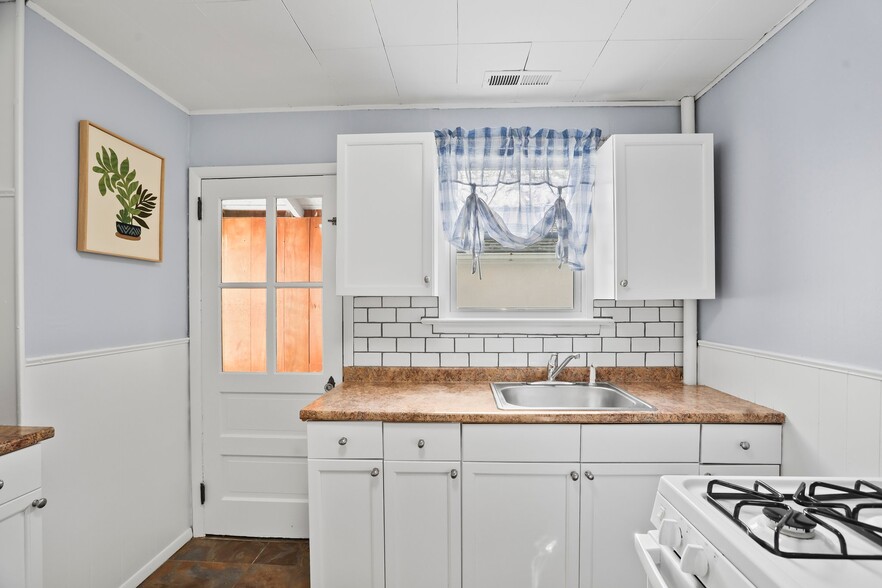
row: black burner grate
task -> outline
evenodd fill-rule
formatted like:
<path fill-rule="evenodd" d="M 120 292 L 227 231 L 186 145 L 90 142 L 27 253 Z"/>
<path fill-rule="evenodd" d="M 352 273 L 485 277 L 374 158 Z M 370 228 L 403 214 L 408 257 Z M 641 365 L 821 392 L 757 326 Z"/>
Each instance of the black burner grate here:
<path fill-rule="evenodd" d="M 813 482 L 808 487 L 802 482 L 793 494 L 783 494 L 764 482 L 757 479 L 751 489 L 722 480 L 713 480 L 708 483 L 706 497 L 710 503 L 738 525 L 755 541 L 771 553 L 782 557 L 802 559 L 833 559 L 882 560 L 882 528 L 859 520 L 862 512 L 882 509 L 882 488 L 862 480 L 857 480 L 852 488 L 825 482 Z M 839 553 L 800 553 L 783 550 L 780 545 L 781 531 L 787 527 L 805 527 L 809 522 L 830 532 L 837 541 Z M 756 534 L 741 518 L 742 509 L 747 506 L 775 509 L 780 516 L 773 529 L 773 540 L 771 544 Z M 845 526 L 869 540 L 880 548 L 879 554 L 850 554 L 845 536 L 836 528 L 836 524 Z M 719 500 L 738 500 L 730 512 Z M 803 510 L 792 509 L 785 501 L 791 501 L 803 507 Z M 858 504 L 850 506 L 842 500 L 860 500 Z"/>

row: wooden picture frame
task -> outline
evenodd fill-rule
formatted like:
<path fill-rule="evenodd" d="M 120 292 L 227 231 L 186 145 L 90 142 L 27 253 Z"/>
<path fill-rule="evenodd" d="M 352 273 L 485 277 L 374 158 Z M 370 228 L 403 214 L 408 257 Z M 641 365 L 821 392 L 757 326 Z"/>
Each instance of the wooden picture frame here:
<path fill-rule="evenodd" d="M 163 261 L 164 158 L 86 119 L 79 122 L 79 172 L 77 251 L 157 262 Z"/>

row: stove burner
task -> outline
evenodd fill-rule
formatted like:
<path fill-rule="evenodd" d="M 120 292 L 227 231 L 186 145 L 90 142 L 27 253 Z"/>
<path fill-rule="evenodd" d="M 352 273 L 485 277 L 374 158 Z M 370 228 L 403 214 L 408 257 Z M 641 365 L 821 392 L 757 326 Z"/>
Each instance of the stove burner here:
<path fill-rule="evenodd" d="M 768 526 L 773 529 L 778 528 L 783 535 L 799 539 L 809 539 L 815 536 L 814 530 L 817 524 L 802 513 L 794 511 L 785 505 L 780 506 L 769 506 L 763 507 L 762 512 L 768 519 Z M 785 524 L 780 524 L 783 519 Z"/>

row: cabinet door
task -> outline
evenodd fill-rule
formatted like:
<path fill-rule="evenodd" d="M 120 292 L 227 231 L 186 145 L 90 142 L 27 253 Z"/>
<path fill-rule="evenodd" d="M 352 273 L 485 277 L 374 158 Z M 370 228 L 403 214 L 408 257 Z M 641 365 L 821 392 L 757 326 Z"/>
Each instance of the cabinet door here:
<path fill-rule="evenodd" d="M 433 133 L 338 135 L 337 295 L 385 295 L 416 296 L 435 295 L 434 222 L 435 218 L 437 173 L 435 138 Z"/>
<path fill-rule="evenodd" d="M 383 478 L 382 460 L 339 460 L 309 459 L 308 463 L 310 547 L 311 587 L 316 588 L 384 588 Z"/>
<path fill-rule="evenodd" d="M 42 510 L 32 506 L 33 501 L 41 498 L 41 491 L 39 489 L 0 505 L 0 587 L 42 588 Z"/>
<path fill-rule="evenodd" d="M 386 461 L 384 475 L 386 563 L 386 588 L 457 588 L 461 586 L 461 496 L 459 462 L 416 462 Z"/>
<path fill-rule="evenodd" d="M 698 464 L 657 463 L 651 464 L 582 464 L 581 505 L 581 571 L 580 588 L 643 588 L 646 584 L 646 578 L 634 548 L 634 534 L 646 532 L 651 527 L 650 518 L 660 477 L 664 475 L 694 475 L 698 473 Z"/>
<path fill-rule="evenodd" d="M 579 479 L 577 463 L 463 463 L 463 588 L 486 588 L 492 586 L 511 588 L 575 588 L 578 584 L 579 562 Z"/>

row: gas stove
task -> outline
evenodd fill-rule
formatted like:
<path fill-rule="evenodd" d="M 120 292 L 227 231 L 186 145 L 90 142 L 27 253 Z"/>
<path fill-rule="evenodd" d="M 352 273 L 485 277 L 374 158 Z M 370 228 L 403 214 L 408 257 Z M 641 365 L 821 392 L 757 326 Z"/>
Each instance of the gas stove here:
<path fill-rule="evenodd" d="M 650 544 L 659 550 L 672 552 L 678 572 L 690 577 L 680 582 L 661 582 L 658 586 L 704 586 L 708 588 L 755 587 L 759 588 L 868 587 L 882 587 L 882 479 L 867 479 L 774 477 L 759 479 L 744 477 L 713 478 L 696 476 L 666 476 L 661 479 L 651 520 L 656 529 L 638 541 L 638 551 Z M 644 556 L 644 562 L 664 560 L 657 553 Z M 677 576 L 668 569 L 667 577 Z"/>

